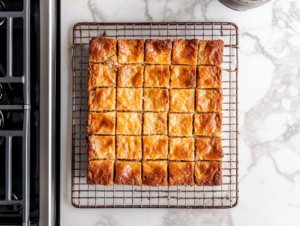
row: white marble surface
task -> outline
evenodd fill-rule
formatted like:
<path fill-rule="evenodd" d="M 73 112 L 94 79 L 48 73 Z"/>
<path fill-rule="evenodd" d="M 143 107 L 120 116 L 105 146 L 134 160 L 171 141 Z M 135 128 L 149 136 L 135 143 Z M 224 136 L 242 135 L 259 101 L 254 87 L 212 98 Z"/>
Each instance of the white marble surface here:
<path fill-rule="evenodd" d="M 156 225 L 169 226 L 196 225 L 225 226 L 229 225 L 240 226 L 281 225 L 296 226 L 300 225 L 300 89 L 300 1 L 294 0 L 277 0 L 262 7 L 245 12 L 236 12 L 226 8 L 216 0 L 196 0 L 192 1 L 168 0 L 109 0 L 61 0 L 61 27 L 61 91 L 62 97 L 61 112 L 61 221 L 63 226 L 95 225 L 99 226 L 136 225 Z M 239 85 L 240 119 L 240 202 L 236 208 L 228 210 L 193 210 L 143 209 L 76 209 L 71 204 L 71 120 L 72 86 L 70 62 L 70 56 L 72 41 L 72 28 L 75 23 L 84 21 L 111 22 L 181 21 L 219 21 L 234 22 L 240 27 L 240 50 Z"/>

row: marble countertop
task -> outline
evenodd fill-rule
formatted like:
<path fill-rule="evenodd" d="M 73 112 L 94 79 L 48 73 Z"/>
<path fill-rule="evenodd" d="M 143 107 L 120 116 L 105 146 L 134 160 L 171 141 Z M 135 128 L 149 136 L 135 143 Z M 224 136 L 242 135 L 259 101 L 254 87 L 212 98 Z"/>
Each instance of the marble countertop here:
<path fill-rule="evenodd" d="M 233 225 L 240 226 L 281 225 L 296 226 L 300 225 L 300 93 L 300 1 L 294 0 L 276 0 L 261 7 L 244 12 L 233 11 L 223 6 L 216 0 L 129 0 L 125 1 L 119 0 L 61 0 L 61 127 L 61 224 L 68 226 L 92 225 L 99 226 L 117 226 L 121 225 L 140 226 L 156 225 L 166 226 L 199 225 L 221 226 Z M 234 22 L 239 26 L 240 34 L 239 69 L 240 147 L 240 169 L 239 173 L 240 189 L 240 200 L 237 208 L 222 210 L 146 209 L 76 209 L 71 204 L 71 129 L 72 79 L 70 63 L 72 40 L 72 29 L 74 24 L 81 21 L 113 22 L 182 21 L 186 22 L 191 21 L 215 21 Z"/>

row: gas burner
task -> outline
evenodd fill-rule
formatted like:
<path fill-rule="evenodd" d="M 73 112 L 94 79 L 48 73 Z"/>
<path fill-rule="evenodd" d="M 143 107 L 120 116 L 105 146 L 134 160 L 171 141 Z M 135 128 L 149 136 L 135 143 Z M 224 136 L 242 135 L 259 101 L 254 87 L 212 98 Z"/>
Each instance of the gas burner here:
<path fill-rule="evenodd" d="M 6 9 L 4 4 L 1 0 L 0 2 L 0 11 L 6 11 Z M 0 18 L 0 26 L 2 26 L 6 20 L 5 18 Z"/>

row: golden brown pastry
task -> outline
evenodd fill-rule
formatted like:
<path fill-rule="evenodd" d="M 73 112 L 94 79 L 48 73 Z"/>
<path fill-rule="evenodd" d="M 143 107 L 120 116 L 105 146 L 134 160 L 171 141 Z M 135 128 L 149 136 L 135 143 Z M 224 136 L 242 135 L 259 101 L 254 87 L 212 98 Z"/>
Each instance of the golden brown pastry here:
<path fill-rule="evenodd" d="M 102 38 L 95 37 L 91 40 L 90 45 L 90 59 L 89 57 L 90 62 L 98 62 L 96 63 L 104 62 L 110 60 L 116 61 L 116 39 Z"/>
<path fill-rule="evenodd" d="M 104 159 L 102 158 L 110 159 L 114 159 L 115 157 L 115 137 L 113 136 L 90 136 L 88 137 L 89 143 L 89 147 L 88 151 L 89 153 L 88 160 L 95 159 Z"/>
<path fill-rule="evenodd" d="M 114 134 L 115 132 L 115 112 L 109 112 L 105 113 L 89 113 L 88 116 L 88 133 L 91 134 Z"/>
<path fill-rule="evenodd" d="M 196 111 L 199 112 L 217 112 L 222 111 L 222 100 L 223 98 L 222 89 L 206 90 L 201 89 L 197 89 L 196 92 Z"/>
<path fill-rule="evenodd" d="M 170 73 L 169 66 L 163 66 L 159 65 L 153 66 L 146 65 L 145 68 L 145 78 L 144 87 L 164 87 L 168 88 L 169 87 Z"/>
<path fill-rule="evenodd" d="M 146 160 L 150 160 L 150 159 L 154 160 L 163 159 L 167 159 L 168 153 L 168 137 L 166 136 L 144 136 L 143 139 L 143 159 Z"/>
<path fill-rule="evenodd" d="M 222 142 L 221 138 L 196 138 L 196 160 L 222 160 L 223 155 L 222 148 Z"/>
<path fill-rule="evenodd" d="M 143 63 L 144 61 L 144 40 L 142 39 L 119 39 L 118 42 L 118 62 L 121 63 Z"/>
<path fill-rule="evenodd" d="M 219 66 L 198 66 L 198 81 L 197 86 L 200 88 L 221 88 L 222 86 L 222 68 Z"/>
<path fill-rule="evenodd" d="M 117 115 L 117 128 L 116 132 L 117 134 L 132 135 L 139 135 L 141 134 L 142 120 L 142 113 L 124 113 L 118 112 Z"/>
<path fill-rule="evenodd" d="M 194 108 L 195 102 L 194 103 L 195 91 L 192 89 L 183 89 L 179 90 L 170 90 L 170 111 L 173 112 L 194 112 Z"/>
<path fill-rule="evenodd" d="M 143 76 L 144 66 L 138 65 L 118 65 L 118 87 L 142 87 L 143 83 Z"/>
<path fill-rule="evenodd" d="M 222 113 L 220 112 L 217 113 L 195 114 L 194 119 L 194 133 L 195 135 L 210 136 L 216 136 L 220 137 L 222 134 Z"/>
<path fill-rule="evenodd" d="M 195 65 L 197 64 L 197 60 L 198 44 L 199 40 L 197 39 L 184 40 L 180 39 L 177 39 L 173 41 L 173 45 L 172 62 L 174 64 L 178 64 Z"/>
<path fill-rule="evenodd" d="M 99 87 L 115 87 L 116 85 L 116 71 L 112 69 L 107 66 L 99 64 L 90 64 L 89 67 L 88 86 L 88 90 L 90 90 Z"/>
<path fill-rule="evenodd" d="M 161 40 L 155 39 L 157 40 L 146 40 L 145 49 L 145 63 L 156 64 L 170 64 L 171 62 L 171 56 L 172 44 L 172 40 L 169 39 L 165 40 Z"/>
<path fill-rule="evenodd" d="M 168 158 L 170 160 L 178 160 L 193 161 L 194 159 L 194 138 L 190 137 L 192 138 L 170 138 L 170 152 Z"/>
<path fill-rule="evenodd" d="M 89 111 L 96 111 L 111 110 L 115 110 L 115 89 L 111 88 L 97 88 L 97 89 L 89 91 L 89 100 L 88 98 Z"/>
<path fill-rule="evenodd" d="M 157 89 L 145 88 L 144 91 L 144 111 L 168 111 L 169 107 L 169 93 L 167 89 Z"/>
<path fill-rule="evenodd" d="M 194 185 L 194 178 L 193 180 L 194 174 L 194 163 L 192 162 L 169 162 L 169 186 L 183 186 L 190 185 L 190 186 Z"/>
<path fill-rule="evenodd" d="M 171 88 L 192 88 L 196 87 L 196 67 L 194 66 L 179 66 L 175 65 L 177 66 L 171 66 Z"/>
<path fill-rule="evenodd" d="M 223 62 L 223 56 L 224 42 L 221 40 L 200 40 L 199 45 L 198 64 L 199 65 L 221 65 Z"/>
<path fill-rule="evenodd" d="M 114 161 L 100 160 L 95 160 L 93 161 L 89 161 L 88 164 L 87 183 L 87 184 L 92 185 L 104 185 L 108 186 L 109 185 L 113 185 L 114 169 Z"/>
<path fill-rule="evenodd" d="M 116 163 L 116 167 L 115 184 L 120 185 L 134 185 L 138 186 L 142 185 L 141 174 L 141 163 L 139 162 L 130 162 L 126 161 L 126 162 L 121 161 L 117 161 Z"/>
<path fill-rule="evenodd" d="M 146 135 L 163 135 L 167 134 L 167 113 L 144 113 L 144 122 L 143 133 Z"/>
<path fill-rule="evenodd" d="M 141 137 L 139 136 L 117 136 L 117 159 L 125 159 L 138 160 L 142 158 L 142 154 Z"/>
<path fill-rule="evenodd" d="M 191 136 L 192 134 L 192 127 L 193 115 L 191 114 L 169 114 L 169 135 L 172 136 Z"/>
<path fill-rule="evenodd" d="M 147 186 L 166 186 L 168 185 L 167 166 L 167 162 L 165 161 L 150 161 L 148 162 L 143 162 L 143 184 Z"/>
<path fill-rule="evenodd" d="M 142 89 L 136 88 L 118 88 L 117 91 L 117 110 L 136 111 L 141 111 L 142 109 L 143 92 Z"/>
<path fill-rule="evenodd" d="M 222 162 L 215 161 L 211 162 L 199 162 L 197 161 L 195 165 L 195 184 L 198 186 L 210 186 L 221 185 L 222 183 Z"/>

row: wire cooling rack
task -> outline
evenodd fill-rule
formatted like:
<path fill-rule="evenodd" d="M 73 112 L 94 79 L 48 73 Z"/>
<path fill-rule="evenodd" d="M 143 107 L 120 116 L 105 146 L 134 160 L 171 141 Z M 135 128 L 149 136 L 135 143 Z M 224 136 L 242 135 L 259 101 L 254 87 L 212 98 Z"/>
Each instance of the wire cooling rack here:
<path fill-rule="evenodd" d="M 79 23 L 74 26 L 73 33 L 72 64 L 73 86 L 72 155 L 72 205 L 79 208 L 219 208 L 232 208 L 238 204 L 239 193 L 238 172 L 239 167 L 238 154 L 238 52 L 239 43 L 238 28 L 234 23 L 220 22 L 199 22 L 177 23 Z M 222 186 L 176 186 L 158 187 L 117 185 L 109 186 L 87 184 L 87 165 L 88 161 L 87 138 L 88 93 L 87 86 L 89 55 L 89 42 L 94 37 L 141 39 L 189 39 L 196 38 L 201 40 L 214 39 L 220 39 L 224 40 L 223 71 L 223 106 L 222 143 L 224 156 L 222 161 L 223 181 Z"/>

